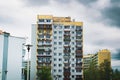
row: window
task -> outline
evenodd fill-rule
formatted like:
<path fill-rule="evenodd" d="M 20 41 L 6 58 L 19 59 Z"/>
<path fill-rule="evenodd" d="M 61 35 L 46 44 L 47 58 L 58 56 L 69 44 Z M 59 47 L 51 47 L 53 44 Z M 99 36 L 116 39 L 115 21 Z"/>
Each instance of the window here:
<path fill-rule="evenodd" d="M 54 53 L 54 55 L 57 55 L 57 53 Z"/>
<path fill-rule="evenodd" d="M 71 38 L 74 39 L 74 37 Z"/>
<path fill-rule="evenodd" d="M 59 68 L 59 72 L 62 72 L 61 68 L 60 70 Z"/>
<path fill-rule="evenodd" d="M 39 22 L 44 22 L 44 19 L 39 19 Z"/>
<path fill-rule="evenodd" d="M 57 39 L 57 36 L 54 36 L 54 39 Z"/>
<path fill-rule="evenodd" d="M 72 69 L 72 73 L 73 72 L 76 70 Z"/>
<path fill-rule="evenodd" d="M 59 45 L 62 45 L 62 42 L 59 42 Z"/>
<path fill-rule="evenodd" d="M 71 54 L 74 56 L 74 53 Z"/>
<path fill-rule="evenodd" d="M 56 58 L 54 58 L 54 61 L 56 61 Z"/>
<path fill-rule="evenodd" d="M 58 48 L 54 47 L 54 51 L 55 50 Z"/>
<path fill-rule="evenodd" d="M 51 22 L 51 20 L 49 19 L 47 19 L 46 22 Z"/>
<path fill-rule="evenodd" d="M 74 78 L 74 75 L 72 75 L 72 78 Z"/>
<path fill-rule="evenodd" d="M 62 31 L 59 31 L 59 34 L 62 34 Z"/>
<path fill-rule="evenodd" d="M 57 27 L 55 24 L 54 28 L 56 29 Z"/>
<path fill-rule="evenodd" d="M 63 66 L 61 65 L 63 64 L 59 64 L 59 67 Z"/>
<path fill-rule="evenodd" d="M 74 64 L 72 64 L 72 67 L 74 67 Z"/>
<path fill-rule="evenodd" d="M 65 29 L 70 29 L 70 26 L 64 26 Z"/>
<path fill-rule="evenodd" d="M 56 66 L 56 64 L 53 65 Z"/>
<path fill-rule="evenodd" d="M 57 43 L 58 42 L 54 42 L 55 46 Z"/>
<path fill-rule="evenodd" d="M 74 50 L 74 47 L 72 47 L 72 50 Z"/>
<path fill-rule="evenodd" d="M 58 31 L 54 31 L 54 34 L 58 33 L 56 32 Z"/>
<path fill-rule="evenodd" d="M 62 36 L 59 36 L 59 39 L 62 39 Z"/>
<path fill-rule="evenodd" d="M 74 42 L 71 43 L 74 45 Z"/>
<path fill-rule="evenodd" d="M 60 59 L 59 57 L 59 61 L 62 61 L 61 57 Z"/>
<path fill-rule="evenodd" d="M 74 26 L 72 26 L 72 29 L 74 29 Z"/>
<path fill-rule="evenodd" d="M 59 56 L 63 54 L 61 53 L 59 53 Z"/>
<path fill-rule="evenodd" d="M 74 61 L 74 59 L 71 60 Z"/>
<path fill-rule="evenodd" d="M 62 26 L 59 26 L 59 29 L 62 29 Z"/>
<path fill-rule="evenodd" d="M 72 31 L 72 34 L 74 34 L 74 31 Z"/>
<path fill-rule="evenodd" d="M 54 71 L 55 72 L 56 72 L 55 68 Z"/>

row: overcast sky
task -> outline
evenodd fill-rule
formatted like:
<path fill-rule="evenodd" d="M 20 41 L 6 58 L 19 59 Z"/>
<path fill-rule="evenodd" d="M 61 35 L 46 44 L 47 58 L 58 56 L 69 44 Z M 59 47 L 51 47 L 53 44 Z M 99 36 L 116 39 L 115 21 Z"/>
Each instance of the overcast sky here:
<path fill-rule="evenodd" d="M 11 33 L 11 35 L 22 37 L 28 37 L 30 42 L 31 30 L 31 24 L 37 23 L 36 22 L 36 16 L 39 14 L 43 14 L 57 16 L 69 16 L 77 21 L 81 21 L 85 24 L 83 25 L 84 29 L 84 54 L 93 53 L 95 53 L 101 49 L 108 49 L 111 51 L 112 55 L 112 66 L 115 66 L 120 67 L 120 0 L 0 0 L 0 29 L 7 32 Z"/>

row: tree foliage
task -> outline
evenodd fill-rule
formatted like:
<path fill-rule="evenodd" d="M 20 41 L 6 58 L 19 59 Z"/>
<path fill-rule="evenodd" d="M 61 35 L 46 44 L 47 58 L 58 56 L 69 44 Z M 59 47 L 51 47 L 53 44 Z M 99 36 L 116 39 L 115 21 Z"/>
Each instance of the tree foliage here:
<path fill-rule="evenodd" d="M 116 72 L 112 72 L 111 66 L 109 61 L 105 60 L 104 62 L 99 65 L 101 66 L 96 66 L 93 61 L 91 62 L 89 68 L 85 70 L 84 71 L 84 80 L 116 80 L 118 79 L 112 79 L 112 76 L 115 78 L 115 74 L 114 76 L 113 73 L 116 74 L 114 73 L 118 74 L 117 70 Z M 120 79 L 120 78 L 119 77 L 119 79 Z"/>
<path fill-rule="evenodd" d="M 112 71 L 112 80 L 120 80 L 120 71 L 117 69 L 116 69 Z"/>
<path fill-rule="evenodd" d="M 52 80 L 51 73 L 51 69 L 48 67 L 44 66 L 40 68 L 37 72 L 37 74 L 38 80 Z"/>

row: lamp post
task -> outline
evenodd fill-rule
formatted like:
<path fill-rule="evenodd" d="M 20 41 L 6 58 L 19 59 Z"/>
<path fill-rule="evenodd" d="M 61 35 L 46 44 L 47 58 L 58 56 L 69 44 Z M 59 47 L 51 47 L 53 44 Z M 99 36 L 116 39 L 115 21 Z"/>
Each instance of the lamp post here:
<path fill-rule="evenodd" d="M 27 69 L 27 80 L 29 80 L 29 76 L 30 64 L 29 57 L 30 47 L 32 47 L 32 45 L 28 44 L 24 46 L 28 47 L 27 48 L 28 52 L 28 56 Z"/>

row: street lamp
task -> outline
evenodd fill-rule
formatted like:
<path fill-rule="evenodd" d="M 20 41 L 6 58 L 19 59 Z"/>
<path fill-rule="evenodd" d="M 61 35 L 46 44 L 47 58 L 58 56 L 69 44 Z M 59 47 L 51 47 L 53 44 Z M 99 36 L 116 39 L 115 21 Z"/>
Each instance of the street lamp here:
<path fill-rule="evenodd" d="M 29 80 L 29 76 L 30 64 L 29 57 L 30 47 L 32 47 L 32 45 L 28 44 L 24 46 L 28 47 L 27 48 L 28 52 L 28 56 L 27 69 L 27 80 Z"/>

